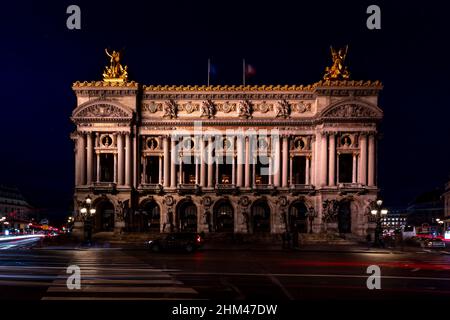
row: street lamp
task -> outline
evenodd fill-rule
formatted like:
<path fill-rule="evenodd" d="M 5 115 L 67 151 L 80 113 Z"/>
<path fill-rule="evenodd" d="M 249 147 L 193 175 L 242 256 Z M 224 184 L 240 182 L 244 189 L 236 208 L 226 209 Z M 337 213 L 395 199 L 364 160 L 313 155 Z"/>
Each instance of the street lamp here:
<path fill-rule="evenodd" d="M 440 227 L 439 229 L 443 228 L 442 229 L 442 235 L 444 235 L 445 234 L 444 221 L 438 218 L 435 219 L 438 224 L 439 228 Z"/>
<path fill-rule="evenodd" d="M 382 228 L 381 223 L 382 217 L 387 215 L 388 214 L 388 210 L 384 208 L 382 208 L 383 203 L 384 202 L 380 199 L 376 201 L 376 208 L 375 208 L 371 210 L 371 214 L 376 217 L 376 224 L 374 244 L 380 246 L 381 246 L 382 240 L 381 242 Z"/>
<path fill-rule="evenodd" d="M 95 214 L 96 213 L 96 209 L 91 207 L 92 203 L 92 200 L 89 195 L 88 195 L 83 202 L 80 211 L 84 221 L 84 234 L 88 242 L 90 243 L 92 238 L 92 218 Z"/>

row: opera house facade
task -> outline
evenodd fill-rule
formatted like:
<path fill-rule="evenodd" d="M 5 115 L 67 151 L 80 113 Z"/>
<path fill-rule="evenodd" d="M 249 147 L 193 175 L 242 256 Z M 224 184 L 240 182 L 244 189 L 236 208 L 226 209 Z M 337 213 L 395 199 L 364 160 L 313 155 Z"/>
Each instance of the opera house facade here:
<path fill-rule="evenodd" d="M 114 81 L 114 74 L 104 74 L 103 81 L 75 82 L 73 88 L 77 101 L 71 119 L 76 127 L 71 136 L 75 145 L 75 228 L 81 230 L 84 220 L 80 210 L 88 197 L 91 207 L 94 232 L 153 232 L 192 231 L 209 233 L 278 234 L 285 232 L 350 234 L 362 237 L 375 228 L 370 212 L 378 195 L 377 178 L 377 155 L 378 127 L 383 114 L 377 103 L 382 84 L 377 81 L 356 81 L 336 76 L 308 85 L 296 85 L 198 86 L 142 85 L 123 77 Z"/>

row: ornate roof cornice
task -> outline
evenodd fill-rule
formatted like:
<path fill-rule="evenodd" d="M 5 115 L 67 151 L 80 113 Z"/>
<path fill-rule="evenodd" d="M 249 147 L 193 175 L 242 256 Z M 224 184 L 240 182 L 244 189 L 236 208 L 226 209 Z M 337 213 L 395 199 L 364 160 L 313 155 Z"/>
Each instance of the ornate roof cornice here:
<path fill-rule="evenodd" d="M 363 81 L 347 80 L 339 81 L 321 80 L 321 81 L 308 85 L 228 85 L 212 85 L 208 86 L 204 85 L 155 85 L 143 86 L 143 90 L 146 92 L 156 92 L 154 91 L 162 92 L 184 92 L 201 91 L 218 92 L 216 91 L 225 92 L 258 92 L 275 91 L 280 92 L 305 91 L 314 92 L 317 88 L 326 87 L 352 88 L 356 89 L 361 88 L 373 88 L 382 89 L 382 85 L 380 81 Z"/>
<path fill-rule="evenodd" d="M 121 81 L 123 82 L 115 81 L 77 81 L 75 82 L 74 82 L 72 87 L 75 91 L 78 88 L 96 88 L 100 89 L 117 88 L 128 88 L 126 89 L 134 88 L 138 89 L 138 83 L 134 81 Z"/>

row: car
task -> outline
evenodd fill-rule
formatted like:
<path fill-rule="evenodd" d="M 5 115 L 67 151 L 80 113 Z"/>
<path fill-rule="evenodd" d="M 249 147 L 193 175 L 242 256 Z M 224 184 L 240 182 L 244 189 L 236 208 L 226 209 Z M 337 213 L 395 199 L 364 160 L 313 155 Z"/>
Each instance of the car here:
<path fill-rule="evenodd" d="M 200 248 L 203 244 L 203 240 L 199 233 L 194 233 L 178 232 L 176 233 L 170 233 L 163 237 L 148 241 L 149 246 L 151 251 L 156 252 L 167 250 L 183 250 L 190 253 Z"/>
<path fill-rule="evenodd" d="M 430 248 L 445 248 L 446 246 L 445 242 L 438 238 L 434 238 L 432 239 L 426 239 L 423 243 L 423 247 Z"/>

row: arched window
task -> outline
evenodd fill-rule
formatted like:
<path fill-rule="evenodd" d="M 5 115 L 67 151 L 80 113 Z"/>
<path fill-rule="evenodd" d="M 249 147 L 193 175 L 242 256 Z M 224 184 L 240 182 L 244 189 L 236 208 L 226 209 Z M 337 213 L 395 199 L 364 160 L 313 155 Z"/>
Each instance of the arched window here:
<path fill-rule="evenodd" d="M 234 232 L 234 217 L 233 208 L 228 201 L 220 201 L 214 208 L 214 224 L 216 232 Z"/>
<path fill-rule="evenodd" d="M 253 232 L 257 233 L 262 232 L 270 232 L 270 208 L 267 203 L 268 202 L 263 201 L 259 201 L 254 204 L 252 208 L 252 226 Z"/>

